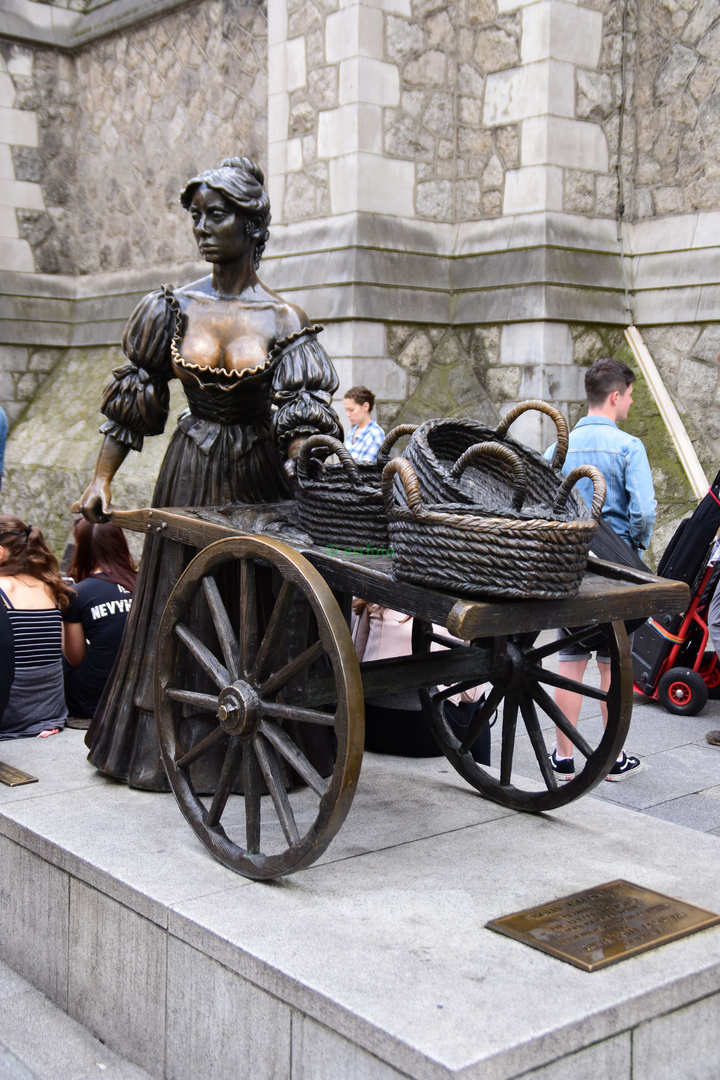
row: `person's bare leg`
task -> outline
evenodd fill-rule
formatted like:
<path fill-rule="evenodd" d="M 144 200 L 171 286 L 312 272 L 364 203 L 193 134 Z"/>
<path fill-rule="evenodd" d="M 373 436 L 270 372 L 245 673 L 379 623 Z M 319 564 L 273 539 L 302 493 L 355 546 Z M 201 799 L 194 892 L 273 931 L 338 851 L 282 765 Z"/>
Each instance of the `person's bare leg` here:
<path fill-rule="evenodd" d="M 603 662 L 598 659 L 598 666 L 600 678 L 600 689 L 606 692 L 609 690 L 611 681 L 611 666 L 609 662 Z M 603 701 L 600 705 L 604 726 L 606 726 L 608 718 L 607 704 Z"/>
<path fill-rule="evenodd" d="M 556 688 L 554 698 L 555 702 L 573 726 L 577 726 L 579 716 L 582 703 L 582 695 L 562 688 Z M 587 665 L 587 659 L 572 661 L 560 660 L 558 670 L 559 676 L 578 682 L 582 682 Z M 558 757 L 572 757 L 574 750 L 573 743 L 556 727 L 556 741 Z M 608 668 L 608 680 L 609 678 L 609 665 L 601 665 Z"/>

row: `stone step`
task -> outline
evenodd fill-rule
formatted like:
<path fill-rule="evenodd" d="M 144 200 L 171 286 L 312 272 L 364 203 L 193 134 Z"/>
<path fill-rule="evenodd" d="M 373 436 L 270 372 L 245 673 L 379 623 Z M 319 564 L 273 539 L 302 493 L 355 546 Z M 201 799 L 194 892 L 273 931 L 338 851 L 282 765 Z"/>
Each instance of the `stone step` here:
<path fill-rule="evenodd" d="M 137 1066 L 120 1057 L 6 965 L 0 962 L 0 1080 L 91 1080 L 94 1076 L 106 1080 L 150 1080 L 149 1075 Z"/>

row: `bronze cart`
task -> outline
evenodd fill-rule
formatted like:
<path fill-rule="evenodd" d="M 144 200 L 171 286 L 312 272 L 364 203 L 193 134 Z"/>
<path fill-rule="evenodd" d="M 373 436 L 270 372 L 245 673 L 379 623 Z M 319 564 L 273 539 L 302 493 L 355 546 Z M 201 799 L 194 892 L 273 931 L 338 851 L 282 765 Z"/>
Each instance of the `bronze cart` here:
<path fill-rule="evenodd" d="M 161 620 L 155 664 L 155 715 L 165 767 L 180 808 L 204 845 L 230 869 L 256 880 L 275 878 L 309 865 L 323 853 L 349 812 L 360 772 L 364 739 L 364 697 L 417 689 L 439 745 L 456 770 L 485 797 L 510 808 L 527 811 L 554 810 L 593 788 L 607 773 L 625 742 L 632 710 L 633 678 L 624 620 L 686 609 L 687 586 L 590 558 L 579 593 L 569 600 L 479 602 L 392 580 L 390 557 L 351 554 L 311 544 L 297 529 L 295 503 L 231 507 L 222 510 L 153 509 L 111 513 L 113 522 L 129 530 L 153 532 L 200 550 L 175 585 Z M 352 596 L 404 612 L 414 618 L 413 656 L 358 664 L 349 630 Z M 611 656 L 611 684 L 607 693 L 586 684 L 564 684 L 542 661 L 559 650 L 554 637 L 536 641 L 543 630 L 581 625 L 570 640 L 602 637 Z M 554 705 L 553 688 L 562 685 L 605 703 L 609 720 L 593 737 L 573 728 Z M 323 778 L 285 728 L 287 720 L 333 728 L 337 747 L 333 774 Z M 448 725 L 442 703 L 447 696 L 483 683 L 490 684 L 486 699 L 462 745 Z M 576 778 L 559 784 L 548 762 L 545 736 L 555 723 L 565 729 L 576 747 Z M 475 762 L 469 750 L 479 731 L 496 713 L 501 739 L 500 756 L 493 770 Z M 220 743 L 224 760 L 213 794 L 195 791 L 191 766 Z M 514 768 L 518 717 L 529 737 L 537 776 L 527 782 Z M 208 713 L 211 731 L 194 746 L 184 745 L 182 717 L 188 710 Z M 207 605 L 215 631 L 212 641 L 200 641 L 187 626 L 191 604 Z M 199 665 L 209 680 L 206 694 L 181 688 L 187 665 Z M 231 604 L 223 600 L 217 581 L 232 571 L 239 583 Z M 306 784 L 287 792 L 288 765 Z M 301 606 L 307 613 L 300 636 L 293 615 Z M 240 774 L 243 794 L 233 794 Z"/>

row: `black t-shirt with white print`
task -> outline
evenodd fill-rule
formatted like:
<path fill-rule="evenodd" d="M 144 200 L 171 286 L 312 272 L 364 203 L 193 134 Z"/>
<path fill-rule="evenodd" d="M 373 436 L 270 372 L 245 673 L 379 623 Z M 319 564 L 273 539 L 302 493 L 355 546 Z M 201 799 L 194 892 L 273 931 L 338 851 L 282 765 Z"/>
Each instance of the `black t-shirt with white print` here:
<path fill-rule="evenodd" d="M 72 668 L 65 662 L 65 681 L 66 699 L 71 715 L 92 717 L 114 663 L 121 641 L 125 624 L 132 602 L 132 593 L 101 575 L 93 575 L 73 586 L 77 594 L 63 615 L 64 622 L 81 623 L 88 645 L 87 652 L 78 668 Z"/>

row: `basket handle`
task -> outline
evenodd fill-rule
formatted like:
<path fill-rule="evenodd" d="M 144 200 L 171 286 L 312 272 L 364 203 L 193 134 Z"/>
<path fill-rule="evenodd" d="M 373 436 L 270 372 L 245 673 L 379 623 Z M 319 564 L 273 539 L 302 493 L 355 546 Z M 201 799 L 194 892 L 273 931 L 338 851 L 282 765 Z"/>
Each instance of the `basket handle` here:
<path fill-rule="evenodd" d="M 397 440 L 405 435 L 412 435 L 419 425 L 411 424 L 401 424 L 392 429 L 386 436 L 378 451 L 377 458 L 377 463 L 383 465 L 387 462 L 390 450 Z"/>
<path fill-rule="evenodd" d="M 604 476 L 596 467 L 589 465 L 582 465 L 576 467 L 565 477 L 556 494 L 552 510 L 557 513 L 565 509 L 570 492 L 579 479 L 586 477 L 592 480 L 594 490 L 591 508 L 591 515 L 595 521 L 599 521 L 605 500 L 607 486 Z"/>
<path fill-rule="evenodd" d="M 317 447 L 325 448 L 326 452 L 323 456 L 323 459 L 332 453 L 336 454 L 354 487 L 359 481 L 360 477 L 356 463 L 342 442 L 329 435 L 321 434 L 315 434 L 306 439 L 301 445 L 296 462 L 296 466 L 298 479 L 301 484 L 307 483 L 310 479 L 309 470 L 309 460 L 311 451 Z"/>
<path fill-rule="evenodd" d="M 505 415 L 495 431 L 496 438 L 503 439 L 512 423 L 523 413 L 531 409 L 539 411 L 550 417 L 554 422 L 557 433 L 557 444 L 552 464 L 560 470 L 563 466 L 567 454 L 569 438 L 568 424 L 562 413 L 549 403 L 539 399 L 530 399 L 519 403 Z"/>
<path fill-rule="evenodd" d="M 388 517 L 394 508 L 393 477 L 395 473 L 399 473 L 407 498 L 409 507 L 417 517 L 423 512 L 422 500 L 416 474 L 410 462 L 401 457 L 396 457 L 385 465 L 382 476 L 382 493 Z"/>
<path fill-rule="evenodd" d="M 495 457 L 502 461 L 513 470 L 513 485 L 512 506 L 514 510 L 520 511 L 524 502 L 527 492 L 527 476 L 525 465 L 516 453 L 500 443 L 488 441 L 484 443 L 474 445 L 464 452 L 454 465 L 451 471 L 452 478 L 459 478 L 466 467 L 483 456 Z"/>

